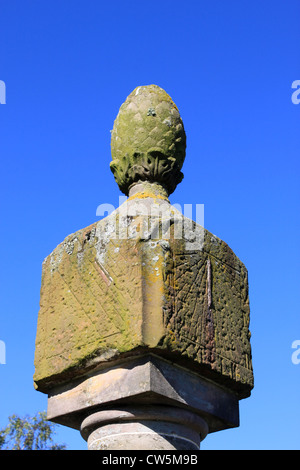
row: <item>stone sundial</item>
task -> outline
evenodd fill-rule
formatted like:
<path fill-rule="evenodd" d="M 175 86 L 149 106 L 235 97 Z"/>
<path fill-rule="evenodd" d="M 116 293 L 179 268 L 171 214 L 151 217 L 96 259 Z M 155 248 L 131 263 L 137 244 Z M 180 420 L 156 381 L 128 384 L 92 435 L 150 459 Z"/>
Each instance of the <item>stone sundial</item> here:
<path fill-rule="evenodd" d="M 217 237 L 186 217 L 171 205 L 168 198 L 183 178 L 182 169 L 186 151 L 186 135 L 178 109 L 168 94 L 156 85 L 137 87 L 121 106 L 111 134 L 112 159 L 110 166 L 120 190 L 129 198 L 107 217 L 67 237 L 43 262 L 40 308 L 37 327 L 34 382 L 36 389 L 48 395 L 48 419 L 79 429 L 91 449 L 197 449 L 207 433 L 239 426 L 239 400 L 250 396 L 253 383 L 249 323 L 250 319 L 247 270 L 228 245 Z"/>

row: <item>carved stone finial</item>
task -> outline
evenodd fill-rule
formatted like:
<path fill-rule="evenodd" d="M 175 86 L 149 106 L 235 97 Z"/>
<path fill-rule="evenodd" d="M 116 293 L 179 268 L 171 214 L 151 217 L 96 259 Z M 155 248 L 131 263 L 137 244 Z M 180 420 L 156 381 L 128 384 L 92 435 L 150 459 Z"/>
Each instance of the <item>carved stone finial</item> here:
<path fill-rule="evenodd" d="M 161 184 L 170 195 L 183 178 L 181 170 L 185 158 L 186 138 L 183 123 L 176 105 L 165 91 L 156 85 L 137 87 L 127 98 L 120 108 L 119 112 L 115 121 L 111 136 L 111 146 L 112 160 L 110 166 L 120 190 L 127 195 L 131 187 L 136 183 L 143 181 Z"/>

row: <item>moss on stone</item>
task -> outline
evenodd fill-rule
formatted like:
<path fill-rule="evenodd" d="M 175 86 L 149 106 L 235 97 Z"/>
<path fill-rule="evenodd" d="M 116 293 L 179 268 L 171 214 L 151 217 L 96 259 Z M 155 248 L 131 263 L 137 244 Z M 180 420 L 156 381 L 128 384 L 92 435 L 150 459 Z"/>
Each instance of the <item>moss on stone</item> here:
<path fill-rule="evenodd" d="M 115 121 L 111 136 L 111 143 L 112 161 L 110 167 L 121 190 L 127 195 L 131 186 L 138 181 L 146 181 L 157 182 L 165 186 L 170 194 L 183 177 L 181 170 L 185 157 L 186 139 L 183 123 L 177 108 L 167 93 L 156 85 L 138 87 L 129 95 L 121 107 Z"/>

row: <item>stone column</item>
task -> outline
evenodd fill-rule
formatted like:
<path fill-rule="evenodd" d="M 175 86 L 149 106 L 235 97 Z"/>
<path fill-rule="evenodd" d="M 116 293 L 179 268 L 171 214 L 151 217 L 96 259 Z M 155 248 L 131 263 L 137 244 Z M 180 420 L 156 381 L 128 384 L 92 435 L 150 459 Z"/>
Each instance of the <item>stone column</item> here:
<path fill-rule="evenodd" d="M 208 426 L 204 419 L 194 413 L 179 408 L 156 405 L 147 405 L 149 406 L 131 407 L 119 407 L 122 409 L 99 411 L 91 414 L 81 423 L 81 433 L 83 437 L 88 443 L 88 449 L 93 450 L 195 450 L 199 450 L 200 446 L 200 441 L 204 439 L 208 432 Z"/>
<path fill-rule="evenodd" d="M 121 107 L 112 132 L 112 155 L 111 170 L 120 189 L 129 197 L 123 204 L 107 217 L 67 237 L 43 262 L 41 301 L 37 328 L 34 383 L 38 391 L 48 394 L 48 419 L 79 430 L 91 449 L 108 450 L 197 450 L 207 434 L 239 425 L 239 400 L 249 397 L 253 384 L 249 323 L 248 276 L 246 268 L 226 243 L 186 217 L 171 205 L 168 198 L 183 178 L 181 170 L 185 157 L 185 131 L 177 107 L 166 93 L 156 85 L 135 88 Z"/>

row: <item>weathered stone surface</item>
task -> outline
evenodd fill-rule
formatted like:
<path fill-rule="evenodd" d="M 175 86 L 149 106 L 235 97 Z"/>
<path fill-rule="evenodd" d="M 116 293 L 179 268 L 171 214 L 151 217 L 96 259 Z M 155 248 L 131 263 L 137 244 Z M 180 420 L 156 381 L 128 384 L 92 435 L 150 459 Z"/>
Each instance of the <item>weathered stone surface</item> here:
<path fill-rule="evenodd" d="M 112 130 L 111 143 L 112 160 L 110 167 L 122 192 L 128 195 L 130 187 L 138 181 L 147 181 L 159 183 L 165 187 L 170 195 L 184 176 L 180 170 L 185 159 L 186 139 L 183 123 L 176 105 L 165 91 L 156 85 L 137 87 L 127 98 L 120 109 Z"/>
<path fill-rule="evenodd" d="M 206 422 L 200 417 L 194 414 L 178 408 L 157 406 L 134 407 L 115 410 L 103 410 L 90 415 L 83 422 L 81 428 L 81 434 L 88 442 L 89 450 L 195 450 L 199 450 L 200 445 L 200 441 L 204 439 L 208 430 Z"/>
<path fill-rule="evenodd" d="M 193 413 L 197 416 L 203 416 L 207 424 L 210 433 L 239 425 L 239 412 L 238 397 L 229 391 L 213 382 L 202 377 L 196 373 L 168 361 L 154 354 L 150 353 L 139 357 L 128 357 L 120 361 L 117 365 L 111 367 L 109 363 L 90 373 L 66 384 L 55 386 L 49 394 L 47 416 L 51 421 L 77 429 L 81 428 L 82 416 L 89 415 L 96 410 L 123 410 L 130 406 L 140 407 L 151 406 L 172 407 Z"/>
<path fill-rule="evenodd" d="M 41 296 L 36 339 L 34 383 L 37 389 L 48 394 L 48 419 L 80 430 L 90 449 L 124 450 L 141 449 L 197 450 L 205 434 L 239 426 L 239 400 L 250 395 L 253 385 L 249 324 L 248 278 L 246 268 L 225 242 L 184 216 L 170 204 L 168 197 L 183 177 L 181 170 L 185 158 L 186 138 L 182 121 L 176 105 L 165 91 L 154 85 L 136 88 L 121 107 L 113 128 L 111 141 L 112 161 L 110 166 L 119 187 L 129 198 L 107 217 L 69 236 L 43 261 Z"/>
<path fill-rule="evenodd" d="M 228 245 L 207 231 L 184 217 L 170 205 L 163 192 L 146 186 L 144 191 L 133 192 L 127 201 L 108 217 L 70 236 L 47 257 L 43 264 L 41 303 L 38 321 L 35 362 L 36 368 L 34 379 L 37 388 L 47 392 L 54 384 L 63 383 L 103 363 L 120 359 L 124 355 L 141 353 L 150 350 L 184 365 L 214 380 L 235 391 L 240 398 L 248 396 L 253 386 L 249 325 L 249 308 L 247 270 Z"/>

